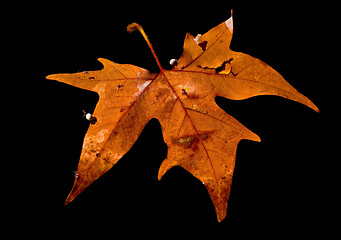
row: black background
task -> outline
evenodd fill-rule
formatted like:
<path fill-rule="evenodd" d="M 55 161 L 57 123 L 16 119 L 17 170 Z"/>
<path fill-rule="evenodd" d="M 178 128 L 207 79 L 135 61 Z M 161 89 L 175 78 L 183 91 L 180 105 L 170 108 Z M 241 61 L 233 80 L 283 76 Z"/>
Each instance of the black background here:
<path fill-rule="evenodd" d="M 82 236 L 90 234 L 115 236 L 119 234 L 165 237 L 174 232 L 193 234 L 218 234 L 235 239 L 247 235 L 274 238 L 278 236 L 305 236 L 326 232 L 320 225 L 326 221 L 329 204 L 327 187 L 332 180 L 330 157 L 324 148 L 325 142 L 330 140 L 324 134 L 329 126 L 325 120 L 328 106 L 324 98 L 324 86 L 330 80 L 323 65 L 327 45 L 319 47 L 325 39 L 328 31 L 328 19 L 322 18 L 320 13 L 331 7 L 289 5 L 274 1 L 273 5 L 260 5 L 256 4 L 240 7 L 228 2 L 192 2 L 192 6 L 184 2 L 145 3 L 97 1 L 93 3 L 79 2 L 52 2 L 35 6 L 30 5 L 20 26 L 28 32 L 19 31 L 24 40 L 20 42 L 21 54 L 15 58 L 24 65 L 20 73 L 27 77 L 19 80 L 35 89 L 26 92 L 27 100 L 22 102 L 19 113 L 25 115 L 23 137 L 28 147 L 15 178 L 23 180 L 16 184 L 14 197 L 7 197 L 8 202 L 16 202 L 10 223 L 30 226 L 28 231 L 38 233 L 47 228 L 51 234 Z M 249 54 L 264 61 L 278 71 L 289 83 L 315 103 L 321 109 L 319 114 L 301 104 L 274 96 L 260 96 L 241 101 L 233 101 L 221 98 L 216 99 L 218 105 L 261 138 L 261 143 L 243 140 L 238 145 L 235 170 L 226 219 L 218 223 L 210 197 L 201 182 L 179 167 L 172 168 L 161 181 L 157 180 L 158 169 L 167 152 L 159 122 L 154 119 L 149 122 L 133 147 L 116 165 L 66 207 L 64 202 L 73 184 L 84 136 L 89 124 L 83 117 L 82 110 L 93 112 L 98 99 L 98 94 L 53 81 L 46 81 L 45 76 L 55 73 L 70 73 L 102 69 L 96 58 L 103 57 L 118 63 L 130 63 L 158 73 L 158 68 L 148 47 L 139 33 L 126 33 L 126 26 L 134 21 L 143 26 L 164 68 L 169 68 L 169 59 L 181 57 L 185 33 L 202 34 L 229 18 L 231 8 L 234 12 L 234 32 L 231 49 Z"/>

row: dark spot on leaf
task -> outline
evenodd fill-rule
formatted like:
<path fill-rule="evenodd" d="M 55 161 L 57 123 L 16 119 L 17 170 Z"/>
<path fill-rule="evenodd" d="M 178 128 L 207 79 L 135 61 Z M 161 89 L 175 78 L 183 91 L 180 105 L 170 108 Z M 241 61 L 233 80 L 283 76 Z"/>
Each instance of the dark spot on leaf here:
<path fill-rule="evenodd" d="M 200 137 L 202 140 L 206 140 L 208 137 L 208 135 L 206 134 L 201 134 Z"/>
<path fill-rule="evenodd" d="M 91 124 L 96 124 L 97 120 L 97 118 L 93 116 L 91 116 L 91 118 L 89 120 Z"/>
<path fill-rule="evenodd" d="M 187 136 L 183 137 L 176 139 L 173 140 L 174 143 L 185 148 L 185 149 L 193 147 L 193 143 L 196 143 L 197 145 L 198 139 L 198 138 L 194 136 Z"/>
<path fill-rule="evenodd" d="M 206 51 L 206 49 L 208 42 L 206 41 L 204 41 L 198 44 L 202 49 L 204 51 Z"/>
<path fill-rule="evenodd" d="M 188 97 L 189 97 L 186 90 L 184 89 L 180 89 L 182 90 L 182 94 L 187 96 Z"/>
<path fill-rule="evenodd" d="M 230 60 L 226 61 L 224 61 L 219 67 L 215 69 L 216 73 L 219 73 L 225 70 L 226 66 L 226 64 L 229 64 L 230 62 Z"/>

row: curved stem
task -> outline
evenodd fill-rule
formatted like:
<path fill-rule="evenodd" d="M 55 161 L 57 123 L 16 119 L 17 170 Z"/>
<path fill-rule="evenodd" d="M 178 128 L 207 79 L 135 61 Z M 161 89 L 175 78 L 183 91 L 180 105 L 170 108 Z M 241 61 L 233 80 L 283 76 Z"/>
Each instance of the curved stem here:
<path fill-rule="evenodd" d="M 147 43 L 152 52 L 153 55 L 157 63 L 160 70 L 161 71 L 163 71 L 163 68 L 162 68 L 160 63 L 152 46 L 152 45 L 149 40 L 141 25 L 140 25 L 136 23 L 132 23 L 127 26 L 127 31 L 131 33 L 132 32 L 136 30 L 138 30 L 140 32 Z"/>

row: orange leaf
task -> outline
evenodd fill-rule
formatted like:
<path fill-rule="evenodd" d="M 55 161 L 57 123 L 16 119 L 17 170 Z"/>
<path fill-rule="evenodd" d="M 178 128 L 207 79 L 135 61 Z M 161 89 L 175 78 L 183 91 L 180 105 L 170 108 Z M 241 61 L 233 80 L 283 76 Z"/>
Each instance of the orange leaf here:
<path fill-rule="evenodd" d="M 182 56 L 172 70 L 163 69 L 148 39 L 141 26 L 135 23 L 128 26 L 129 31 L 139 30 L 149 45 L 160 69 L 159 73 L 152 73 L 142 68 L 127 64 L 118 64 L 102 58 L 98 59 L 104 66 L 102 70 L 81 72 L 72 74 L 56 74 L 47 76 L 47 78 L 99 93 L 99 100 L 92 116 L 88 115 L 87 118 L 92 121 L 84 139 L 83 146 L 74 185 L 65 203 L 70 202 L 89 186 L 93 182 L 115 165 L 117 161 L 129 151 L 148 122 L 154 117 L 160 121 L 164 140 L 168 147 L 168 155 L 161 165 L 158 176 L 159 180 L 172 166 L 181 166 L 205 184 L 216 209 L 218 221 L 222 221 L 226 215 L 235 162 L 237 146 L 240 140 L 245 139 L 260 141 L 259 137 L 217 106 L 214 97 L 219 96 L 234 100 L 240 100 L 260 95 L 276 95 L 299 102 L 318 112 L 318 108 L 307 98 L 286 82 L 282 76 L 272 68 L 258 59 L 229 49 L 233 31 L 233 21 L 232 17 L 204 34 L 194 37 L 190 34 L 186 35 Z"/>

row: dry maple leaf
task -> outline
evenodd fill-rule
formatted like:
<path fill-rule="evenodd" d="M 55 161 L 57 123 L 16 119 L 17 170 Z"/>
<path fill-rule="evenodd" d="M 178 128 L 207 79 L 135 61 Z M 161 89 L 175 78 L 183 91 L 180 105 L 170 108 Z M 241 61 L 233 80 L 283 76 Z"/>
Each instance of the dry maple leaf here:
<path fill-rule="evenodd" d="M 229 49 L 233 31 L 233 21 L 231 16 L 228 20 L 213 28 L 205 34 L 194 37 L 190 34 L 186 35 L 182 55 L 171 71 L 162 68 L 150 43 L 141 26 L 135 23 L 128 26 L 128 31 L 139 30 L 147 42 L 160 69 L 160 73 L 152 73 L 142 68 L 127 64 L 118 64 L 102 58 L 97 59 L 105 66 L 102 70 L 81 72 L 72 74 L 55 74 L 47 76 L 47 79 L 56 80 L 80 88 L 99 93 L 99 100 L 92 116 L 91 124 L 85 136 L 77 172 L 72 190 L 66 200 L 66 204 L 70 202 L 93 182 L 113 167 L 120 158 L 126 154 L 136 141 L 146 124 L 153 118 L 158 119 L 162 127 L 163 138 L 168 147 L 168 156 L 161 164 L 158 176 L 159 180 L 172 166 L 181 166 L 202 182 L 206 187 L 215 207 L 218 221 L 222 221 L 226 215 L 235 162 L 236 148 L 241 139 L 260 141 L 259 137 L 217 106 L 214 97 L 219 96 L 234 100 L 240 100 L 259 95 L 276 95 L 299 102 L 318 112 L 318 108 L 307 98 L 294 89 L 279 73 L 263 62 L 251 56 Z"/>

